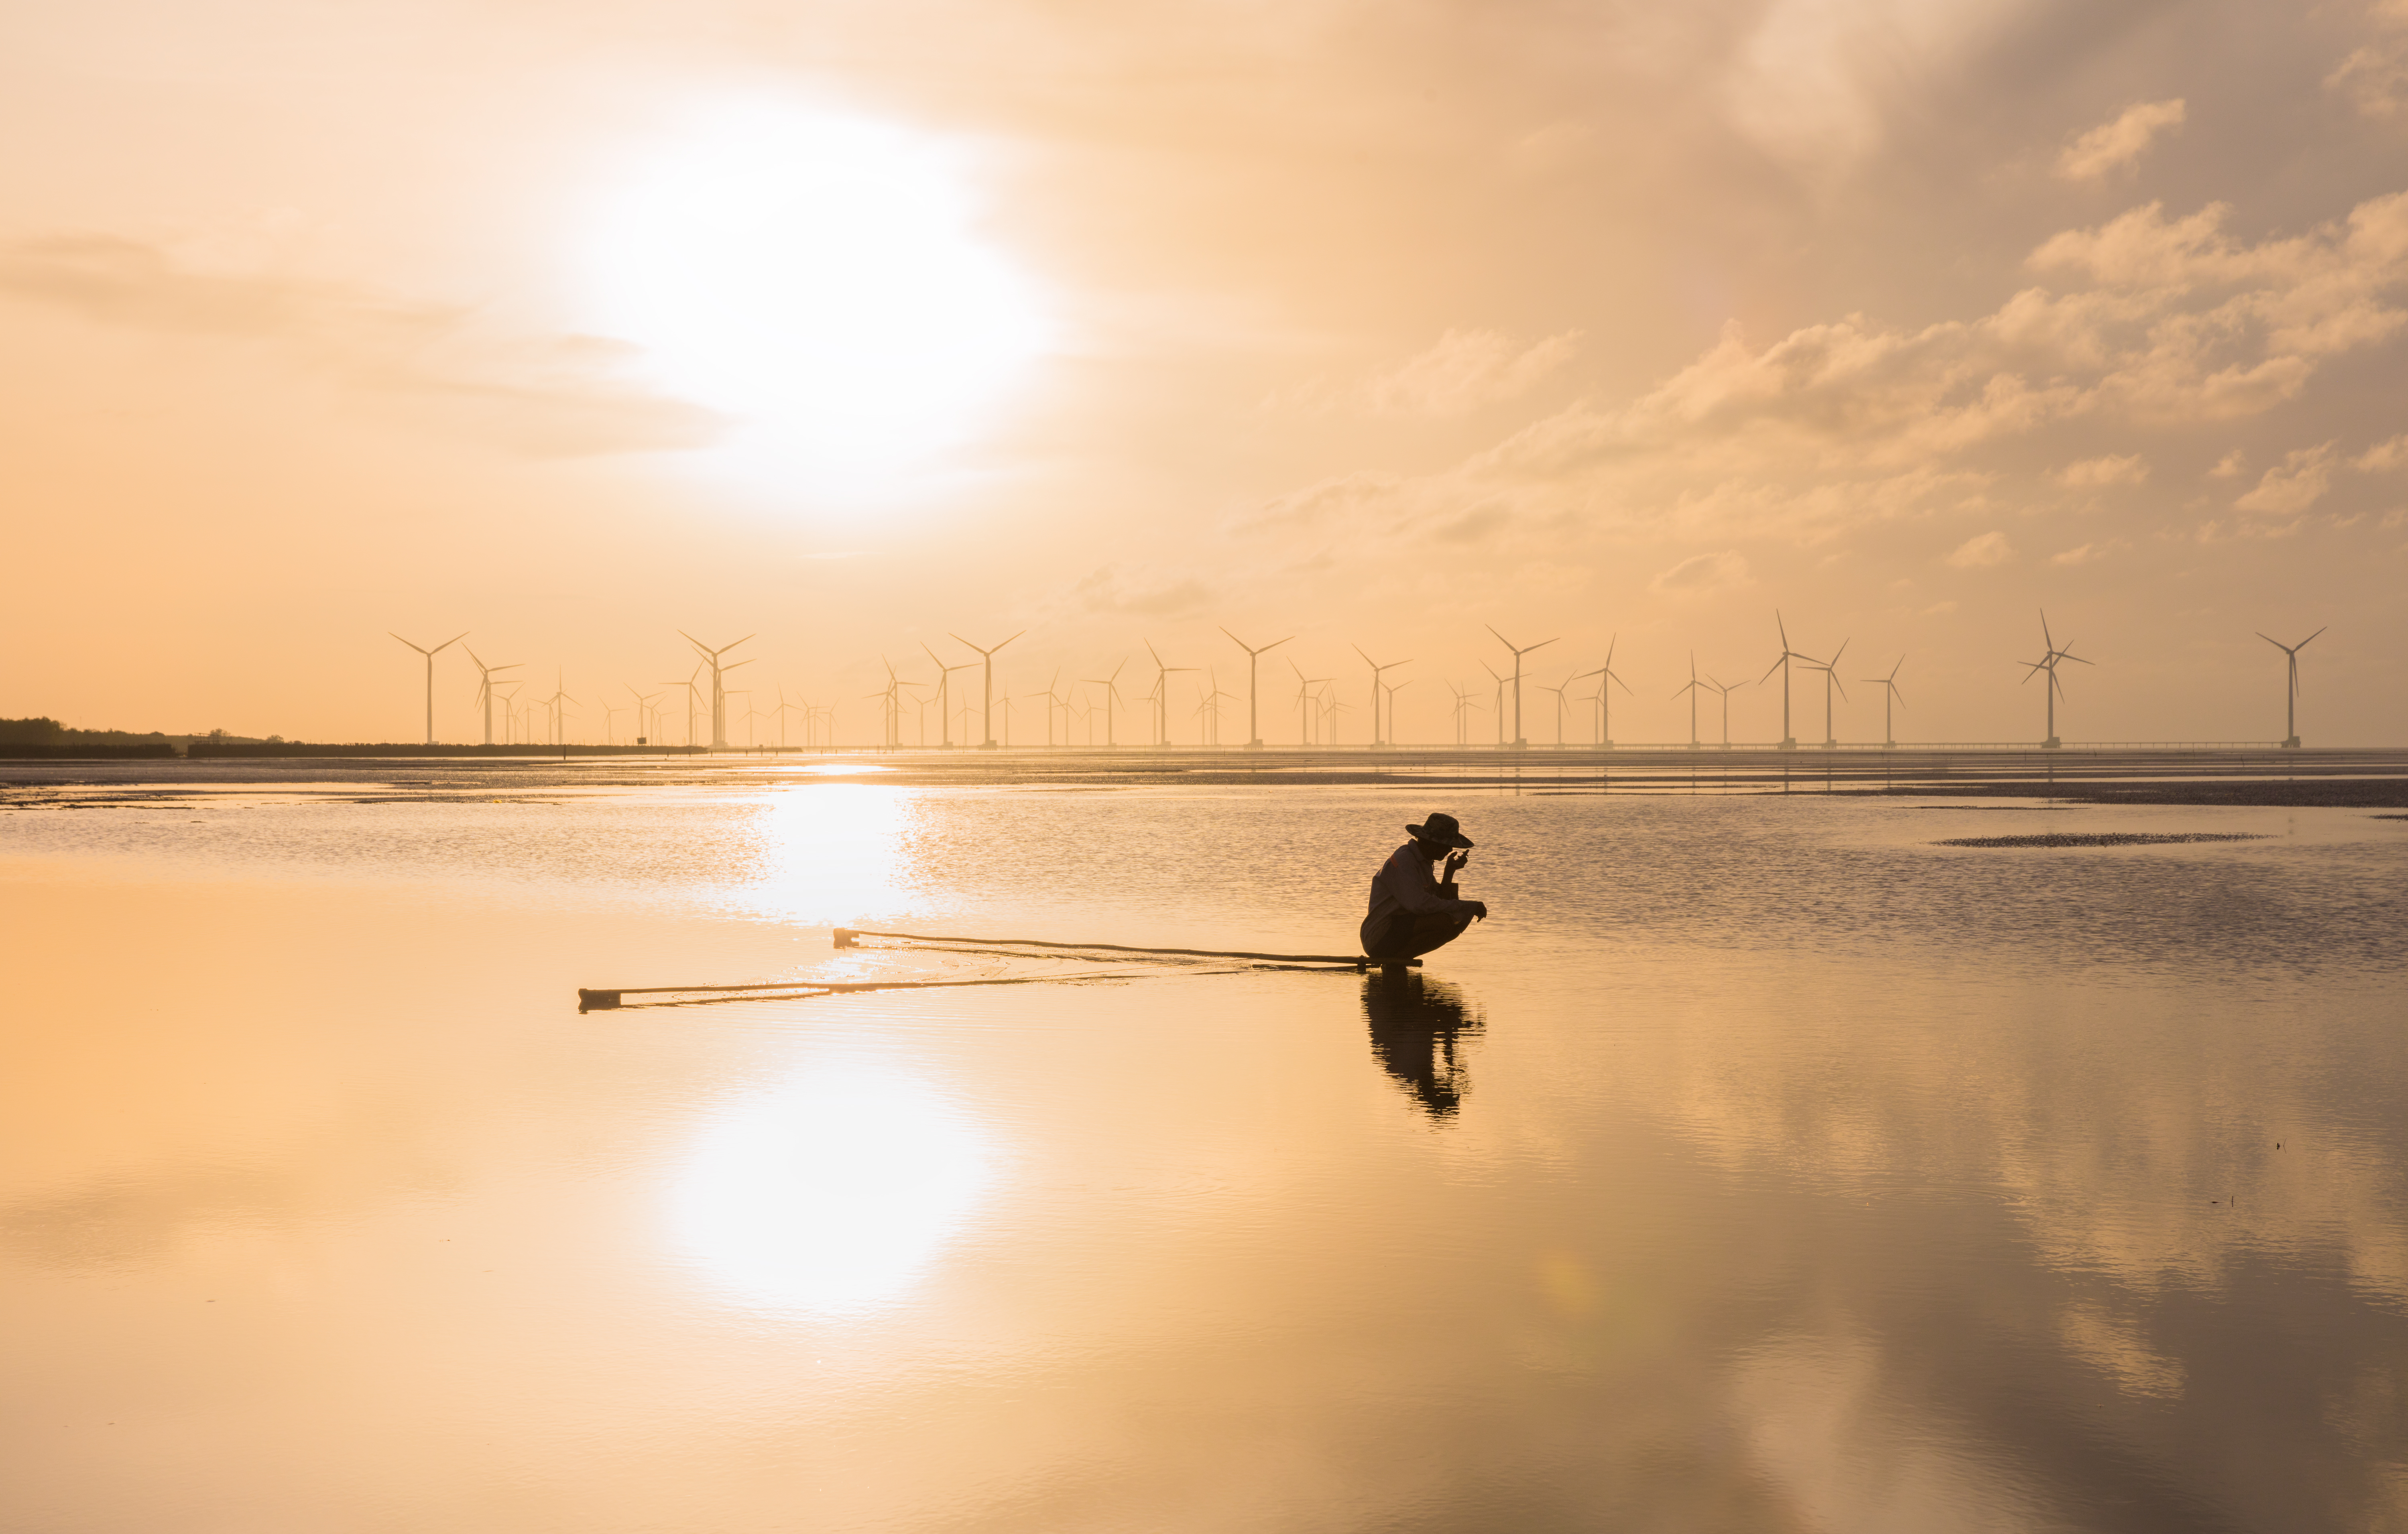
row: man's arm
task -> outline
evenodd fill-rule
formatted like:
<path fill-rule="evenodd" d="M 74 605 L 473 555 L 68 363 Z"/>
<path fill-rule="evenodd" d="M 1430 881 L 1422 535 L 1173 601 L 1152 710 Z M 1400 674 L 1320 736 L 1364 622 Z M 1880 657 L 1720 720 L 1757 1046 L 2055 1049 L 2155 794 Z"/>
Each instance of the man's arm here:
<path fill-rule="evenodd" d="M 1432 880 L 1426 863 L 1409 847 L 1398 850 L 1384 866 L 1380 876 L 1400 907 L 1412 914 L 1454 913 L 1460 908 Z"/>

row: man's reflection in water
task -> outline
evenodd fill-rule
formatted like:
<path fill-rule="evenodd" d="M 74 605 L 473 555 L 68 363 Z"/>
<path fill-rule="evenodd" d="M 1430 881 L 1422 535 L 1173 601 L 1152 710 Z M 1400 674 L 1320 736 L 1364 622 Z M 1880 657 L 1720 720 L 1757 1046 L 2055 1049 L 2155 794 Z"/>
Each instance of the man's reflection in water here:
<path fill-rule="evenodd" d="M 1374 970 L 1364 981 L 1363 1001 L 1374 1053 L 1383 1068 L 1411 1093 L 1433 1119 L 1445 1120 L 1456 1113 L 1468 1086 L 1468 1074 L 1458 1054 L 1458 1036 L 1478 1034 L 1484 1025 L 1458 989 L 1441 981 L 1426 979 L 1417 971 L 1390 974 Z"/>

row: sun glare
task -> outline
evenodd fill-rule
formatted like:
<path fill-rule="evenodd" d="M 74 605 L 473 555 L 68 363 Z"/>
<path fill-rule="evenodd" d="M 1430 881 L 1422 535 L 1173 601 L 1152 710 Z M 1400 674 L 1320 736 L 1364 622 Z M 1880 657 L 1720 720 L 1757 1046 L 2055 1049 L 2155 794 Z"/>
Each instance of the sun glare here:
<path fill-rule="evenodd" d="M 588 254 L 597 328 L 642 347 L 655 385 L 726 414 L 736 423 L 719 456 L 783 483 L 860 491 L 885 490 L 931 467 L 933 458 L 978 432 L 1046 344 L 1046 327 L 1030 284 L 980 237 L 961 155 L 943 143 L 887 124 L 757 103 L 707 115 L 635 164 L 609 199 Z"/>
<path fill-rule="evenodd" d="M 916 1080 L 881 1070 L 839 1068 L 812 1073 L 731 1108 L 708 1129 L 676 1190 L 673 1214 L 678 1237 L 720 1288 L 742 1304 L 836 1314 L 865 1311 L 891 1301 L 911 1283 L 968 1217 L 990 1177 L 990 1151 L 953 1105 Z"/>

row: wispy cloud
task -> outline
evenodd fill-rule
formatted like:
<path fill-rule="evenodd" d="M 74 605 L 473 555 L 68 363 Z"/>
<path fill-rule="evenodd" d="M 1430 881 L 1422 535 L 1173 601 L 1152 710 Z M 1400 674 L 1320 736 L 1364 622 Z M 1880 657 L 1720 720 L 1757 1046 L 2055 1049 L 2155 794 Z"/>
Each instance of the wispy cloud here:
<path fill-rule="evenodd" d="M 534 456 L 561 456 L 695 447 L 713 439 L 724 423 L 713 412 L 619 381 L 635 350 L 605 338 L 569 335 L 530 336 L 497 333 L 467 308 L 408 304 L 351 287 L 269 273 L 200 269 L 162 246 L 105 235 L 30 239 L 0 250 L 0 293 L 74 312 L 96 323 L 209 340 L 269 346 L 298 368 L 413 419 Z"/>
<path fill-rule="evenodd" d="M 2408 114 L 2408 7 L 2398 0 L 2385 0 L 2369 7 L 2368 16 L 2374 36 L 2352 51 L 2324 79 L 2324 88 L 2345 98 L 2366 118 L 2389 121 Z"/>
<path fill-rule="evenodd" d="M 2137 485 L 2147 481 L 2150 470 L 2146 460 L 2138 454 L 2128 455 L 2111 455 L 2074 462 L 2058 470 L 2054 477 L 2057 483 L 2068 488 L 2094 488 L 2116 485 Z"/>
<path fill-rule="evenodd" d="M 2351 461 L 2351 466 L 2362 472 L 2384 472 L 2408 465 L 2408 434 L 2403 434 L 2376 444 Z"/>
<path fill-rule="evenodd" d="M 1993 566 L 2012 561 L 2016 556 L 2003 532 L 1992 531 L 1971 538 L 1945 557 L 1945 563 L 1956 568 L 1976 568 Z"/>
<path fill-rule="evenodd" d="M 2186 104 L 2181 98 L 2134 105 L 2114 120 L 2084 134 L 2062 151 L 2057 162 L 2057 175 L 2071 180 L 2096 180 L 2133 165 L 2161 134 L 2182 125 L 2186 119 Z"/>
<path fill-rule="evenodd" d="M 1344 385 L 1315 380 L 1272 396 L 1270 407 L 1312 413 L 1344 411 L 1383 416 L 1454 417 L 1521 397 L 1569 362 L 1576 352 L 1581 332 L 1568 331 L 1525 345 L 1493 329 L 1450 329 L 1429 349 L 1395 366 Z"/>
<path fill-rule="evenodd" d="M 2061 566 L 2077 566 L 2100 561 L 2128 549 L 2129 545 L 2120 539 L 2110 539 L 2104 541 L 2086 543 L 2061 552 L 2050 556 L 2050 563 Z"/>
<path fill-rule="evenodd" d="M 2268 468 L 2256 488 L 2234 499 L 2235 509 L 2279 517 L 2298 515 L 2313 507 L 2329 489 L 2336 443 L 2327 443 L 2288 452 L 2283 464 Z"/>
<path fill-rule="evenodd" d="M 1684 560 L 1653 577 L 1649 589 L 1662 595 L 1693 595 L 1745 585 L 1750 580 L 1749 565 L 1742 555 L 1732 550 L 1700 554 Z"/>

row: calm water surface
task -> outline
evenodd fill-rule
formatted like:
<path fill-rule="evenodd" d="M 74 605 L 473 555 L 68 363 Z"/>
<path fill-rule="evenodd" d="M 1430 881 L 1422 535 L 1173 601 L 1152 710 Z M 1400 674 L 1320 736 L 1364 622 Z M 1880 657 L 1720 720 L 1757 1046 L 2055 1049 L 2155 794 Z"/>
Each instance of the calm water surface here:
<path fill-rule="evenodd" d="M 1442 803 L 1378 789 L 1069 792 L 819 784 L 518 792 L 194 782 L 179 792 L 22 795 L 0 818 L 0 917 L 9 984 L 0 1133 L 0 1528 L 32 1531 L 491 1530 L 2287 1530 L 2408 1528 L 2408 824 L 2344 810 L 1913 807 L 1850 800 L 1460 794 Z M 1075 939 L 1351 953 L 1366 880 L 1409 821 L 1444 807 L 1481 842 L 1465 882 L 1498 912 L 1408 983 L 1328 974 L 1199 975 L 577 1014 L 574 989 L 864 973 L 984 974 L 982 959 L 833 953 L 832 924 Z M 1940 838 L 2042 830 L 2248 831 L 2258 841 L 2046 851 L 1934 847 Z"/>

